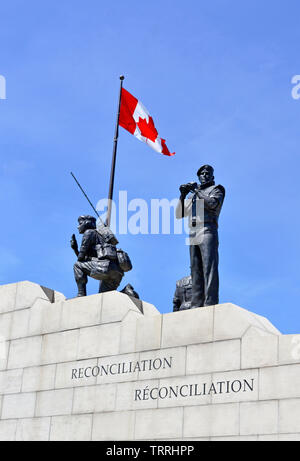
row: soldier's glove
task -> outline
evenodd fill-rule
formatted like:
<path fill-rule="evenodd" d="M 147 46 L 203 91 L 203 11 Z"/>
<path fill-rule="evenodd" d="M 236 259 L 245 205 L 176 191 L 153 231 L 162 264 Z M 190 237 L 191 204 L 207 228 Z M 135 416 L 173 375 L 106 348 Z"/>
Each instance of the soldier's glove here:
<path fill-rule="evenodd" d="M 80 252 L 79 251 L 78 257 L 78 261 L 82 262 L 86 261 L 86 258 L 84 254 Z"/>

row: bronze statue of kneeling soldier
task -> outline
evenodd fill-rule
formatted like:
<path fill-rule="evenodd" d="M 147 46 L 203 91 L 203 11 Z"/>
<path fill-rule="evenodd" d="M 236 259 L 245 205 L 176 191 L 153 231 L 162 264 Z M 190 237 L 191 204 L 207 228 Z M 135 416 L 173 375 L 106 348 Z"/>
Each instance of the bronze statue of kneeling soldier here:
<path fill-rule="evenodd" d="M 74 273 L 75 279 L 78 289 L 78 297 L 86 296 L 86 287 L 88 280 L 88 276 L 100 281 L 99 289 L 99 293 L 115 290 L 118 288 L 124 275 L 124 273 L 132 269 L 131 261 L 127 253 L 116 247 L 118 242 L 116 238 L 109 228 L 105 226 L 96 227 L 96 218 L 89 215 L 83 215 L 78 218 L 78 232 L 83 235 L 80 249 L 78 249 L 78 244 L 74 233 L 71 239 L 71 247 L 74 251 L 77 257 L 77 261 L 74 265 Z"/>

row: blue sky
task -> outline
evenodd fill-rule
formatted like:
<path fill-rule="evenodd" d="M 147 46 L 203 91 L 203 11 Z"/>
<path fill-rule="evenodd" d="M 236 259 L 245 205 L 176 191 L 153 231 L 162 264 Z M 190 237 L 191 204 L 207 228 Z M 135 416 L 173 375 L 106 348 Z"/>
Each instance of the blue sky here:
<path fill-rule="evenodd" d="M 224 186 L 227 192 L 220 220 L 220 302 L 231 302 L 264 316 L 285 334 L 300 332 L 299 233 L 299 189 L 300 101 L 292 98 L 292 77 L 300 72 L 299 48 L 300 40 L 299 18 L 300 6 L 297 0 L 236 1 L 232 0 L 165 0 L 114 2 L 94 1 L 12 1 L 1 4 L 0 55 L 0 74 L 6 78 L 7 100 L 0 100 L 0 175 L 1 199 L 0 284 L 29 280 L 63 292 L 69 298 L 76 294 L 72 268 L 75 256 L 69 246 L 69 238 L 76 229 L 78 215 L 92 212 L 70 175 L 73 170 L 94 203 L 107 196 L 120 73 L 125 73 L 124 87 L 142 101 L 153 117 L 159 133 L 176 156 L 169 158 L 158 154 L 120 128 L 115 185 L 115 191 L 126 190 L 129 199 L 176 198 L 180 184 L 196 179 L 196 171 L 203 163 L 214 165 L 216 181 Z M 189 273 L 189 254 L 182 235 L 121 235 L 120 244 L 132 257 L 134 268 L 124 279 L 121 286 L 132 283 L 142 299 L 154 304 L 162 313 L 171 311 L 176 280 Z M 89 281 L 88 294 L 97 292 L 97 282 Z"/>

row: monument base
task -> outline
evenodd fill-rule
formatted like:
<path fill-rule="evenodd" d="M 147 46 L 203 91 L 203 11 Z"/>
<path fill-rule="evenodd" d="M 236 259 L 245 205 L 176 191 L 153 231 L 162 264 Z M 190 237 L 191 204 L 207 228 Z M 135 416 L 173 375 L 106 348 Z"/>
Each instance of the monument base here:
<path fill-rule="evenodd" d="M 300 335 L 282 335 L 267 319 L 232 304 L 226 304 L 180 312 L 160 314 L 154 306 L 116 291 L 68 300 L 61 294 L 30 282 L 0 286 L 0 440 L 226 440 L 300 440 Z"/>

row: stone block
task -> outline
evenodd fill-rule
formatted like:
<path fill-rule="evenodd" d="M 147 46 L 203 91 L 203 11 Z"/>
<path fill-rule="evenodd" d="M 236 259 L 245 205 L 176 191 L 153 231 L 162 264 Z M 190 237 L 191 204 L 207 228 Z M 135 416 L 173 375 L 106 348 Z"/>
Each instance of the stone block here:
<path fill-rule="evenodd" d="M 97 294 L 86 297 L 81 297 L 75 298 L 68 300 L 63 303 L 62 311 L 61 328 L 63 330 L 71 329 L 80 328 L 93 325 L 100 323 L 101 313 L 102 299 L 102 295 Z"/>
<path fill-rule="evenodd" d="M 278 361 L 278 342 L 279 336 L 271 334 L 255 327 L 250 327 L 244 335 L 242 339 L 241 356 L 241 364 L 242 368 L 253 368 L 271 366 L 277 365 Z"/>
<path fill-rule="evenodd" d="M 39 365 L 41 360 L 42 344 L 42 336 L 34 336 L 20 339 L 12 340 L 10 344 L 8 360 L 8 368 L 20 368 L 34 366 Z"/>
<path fill-rule="evenodd" d="M 243 442 L 257 441 L 259 436 L 229 436 L 227 437 L 211 437 L 208 439 L 212 442 L 218 442 L 222 441 L 229 442 L 236 442 L 234 441 Z"/>
<path fill-rule="evenodd" d="M 283 365 L 279 367 L 268 367 L 260 369 L 259 380 L 259 400 L 292 398 L 300 398 L 300 364 L 292 364 L 290 365 Z"/>
<path fill-rule="evenodd" d="M 1 420 L 0 423 L 0 441 L 10 442 L 15 440 L 17 424 L 17 420 L 15 419 L 11 419 L 9 420 Z"/>
<path fill-rule="evenodd" d="M 53 389 L 55 380 L 56 364 L 41 366 L 33 367 L 29 367 L 24 369 L 23 373 L 22 388 L 22 392 L 28 392 L 48 390 Z"/>
<path fill-rule="evenodd" d="M 50 418 L 27 418 L 25 419 L 21 419 L 18 421 L 16 433 L 16 441 L 49 441 L 50 425 Z"/>
<path fill-rule="evenodd" d="M 76 360 L 78 344 L 79 336 L 79 329 L 75 330 L 71 330 L 57 333 L 53 333 L 43 336 L 42 352 L 41 359 L 41 364 L 47 364 L 64 362 Z"/>
<path fill-rule="evenodd" d="M 194 407 L 188 407 L 184 408 L 184 428 L 183 437 L 198 437 L 231 436 L 239 435 L 239 403 L 231 403 L 229 404 L 219 404 Z"/>
<path fill-rule="evenodd" d="M 138 319 L 136 325 L 136 351 L 143 351 L 155 349 L 159 349 L 161 341 L 162 315 L 154 315 L 156 316 L 145 317 Z"/>
<path fill-rule="evenodd" d="M 300 399 L 288 399 L 279 401 L 279 433 L 300 433 Z"/>
<path fill-rule="evenodd" d="M 3 341 L 8 340 L 10 339 L 10 335 L 12 318 L 13 313 L 2 313 L 4 314 L 0 314 L 0 340 Z"/>
<path fill-rule="evenodd" d="M 267 441 L 271 442 L 278 441 L 279 439 L 279 435 L 277 434 L 265 434 L 263 435 L 259 435 L 257 436 L 257 440 L 261 442 L 262 441 L 267 442 Z"/>
<path fill-rule="evenodd" d="M 148 440 L 159 439 L 166 440 L 170 438 L 177 438 L 182 437 L 183 423 L 183 408 L 166 408 L 162 409 L 155 409 L 141 410 L 136 412 L 135 435 L 135 440 Z"/>
<path fill-rule="evenodd" d="M 0 338 L 0 370 L 5 370 L 7 367 L 8 355 L 9 351 L 9 347 L 10 341 L 5 341 L 1 336 Z"/>
<path fill-rule="evenodd" d="M 163 315 L 162 330 L 162 337 L 161 346 L 162 348 L 179 346 L 207 342 L 212 341 L 213 331 L 213 308 L 207 307 L 165 314 Z"/>
<path fill-rule="evenodd" d="M 186 374 L 196 374 L 240 369 L 240 339 L 235 340 L 231 340 L 214 342 L 187 346 L 187 365 Z"/>
<path fill-rule="evenodd" d="M 61 388 L 94 385 L 96 384 L 96 376 L 97 375 L 93 376 L 94 367 L 98 366 L 97 365 L 97 359 L 90 359 L 81 361 L 68 362 L 57 364 L 56 375 L 55 388 Z"/>
<path fill-rule="evenodd" d="M 279 359 L 278 359 L 280 366 L 281 364 L 300 363 L 300 334 L 296 335 L 283 335 L 279 337 Z"/>
<path fill-rule="evenodd" d="M 104 325 L 99 325 L 80 329 L 78 352 L 77 359 L 91 358 L 105 356 L 110 355 L 114 355 L 118 354 L 119 349 L 120 331 L 120 322 Z"/>
<path fill-rule="evenodd" d="M 69 416 L 58 416 L 52 417 L 51 422 L 50 437 L 50 441 L 87 441 L 91 440 L 92 422 L 92 415 L 73 415 Z"/>
<path fill-rule="evenodd" d="M 73 393 L 73 389 L 62 389 L 58 390 L 54 390 L 38 392 L 37 395 L 35 416 L 40 417 L 48 416 L 65 415 L 71 414 L 72 410 Z M 24 395 L 29 395 L 27 394 L 21 394 Z"/>
<path fill-rule="evenodd" d="M 12 369 L 14 370 L 2 371 L 0 373 L 0 394 L 13 394 L 17 393 L 21 391 L 22 379 L 23 369 Z"/>
<path fill-rule="evenodd" d="M 9 284 L 0 286 L 0 313 L 3 313 L 13 311 L 15 308 L 16 297 L 17 285 L 16 283 L 12 284 Z"/>
<path fill-rule="evenodd" d="M 14 339 L 26 337 L 28 333 L 28 329 L 30 313 L 30 309 L 21 309 L 23 310 L 14 311 L 12 314 L 12 320 L 10 332 L 10 339 Z"/>
<path fill-rule="evenodd" d="M 85 386 L 78 388 L 74 390 L 73 411 L 74 414 L 90 413 L 111 412 L 115 410 L 117 385 L 115 384 L 102 384 L 104 385 L 92 386 Z"/>
<path fill-rule="evenodd" d="M 300 441 L 300 433 L 296 433 L 298 434 L 279 434 L 278 437 L 278 441 Z"/>
<path fill-rule="evenodd" d="M 134 432 L 135 412 L 131 411 L 126 411 L 122 412 L 117 412 L 97 413 L 93 415 L 92 441 L 113 441 L 120 440 L 125 441 L 134 439 Z"/>
<path fill-rule="evenodd" d="M 136 348 L 136 331 L 137 319 L 141 317 L 135 312 L 129 311 L 122 322 L 120 326 L 120 337 L 119 352 L 120 354 L 127 353 L 135 352 Z"/>
<path fill-rule="evenodd" d="M 38 298 L 33 304 L 32 308 L 30 310 L 30 314 L 28 330 L 28 335 L 37 335 L 49 333 L 60 331 L 61 315 L 62 307 L 63 303 L 61 302 L 51 303 L 47 300 Z"/>
<path fill-rule="evenodd" d="M 262 401 L 260 402 L 245 402 L 240 404 L 240 431 L 241 435 L 271 434 L 276 434 L 278 431 L 278 401 Z"/>
<path fill-rule="evenodd" d="M 26 418 L 30 418 L 34 416 L 36 397 L 36 393 L 21 393 L 17 394 L 11 394 L 3 396 L 2 410 L 2 414 L 1 418 L 3 419 Z"/>

